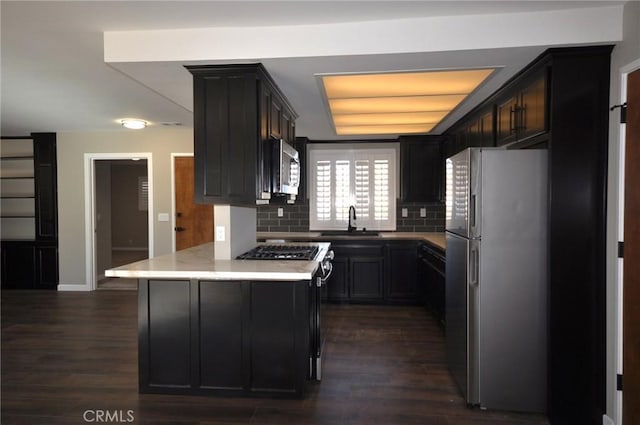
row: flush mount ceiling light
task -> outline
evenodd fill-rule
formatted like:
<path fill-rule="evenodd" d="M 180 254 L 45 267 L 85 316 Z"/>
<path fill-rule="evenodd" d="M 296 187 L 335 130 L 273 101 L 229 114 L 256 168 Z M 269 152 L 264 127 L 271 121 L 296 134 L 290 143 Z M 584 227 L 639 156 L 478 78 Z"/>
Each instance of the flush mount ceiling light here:
<path fill-rule="evenodd" d="M 123 127 L 130 129 L 142 129 L 146 127 L 147 126 L 147 122 L 143 120 L 139 119 L 122 119 L 120 122 Z"/>
<path fill-rule="evenodd" d="M 334 127 L 337 135 L 396 134 L 427 133 L 433 128 L 494 72 L 493 67 L 482 69 L 448 70 L 408 72 L 326 75 L 319 76 Z"/>

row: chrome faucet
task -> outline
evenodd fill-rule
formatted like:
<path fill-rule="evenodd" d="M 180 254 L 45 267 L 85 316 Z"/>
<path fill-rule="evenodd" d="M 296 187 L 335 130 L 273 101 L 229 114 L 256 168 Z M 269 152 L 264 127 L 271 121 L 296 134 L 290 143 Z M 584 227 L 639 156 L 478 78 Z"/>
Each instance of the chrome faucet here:
<path fill-rule="evenodd" d="M 352 204 L 349 208 L 348 219 L 348 232 L 350 233 L 356 230 L 357 226 L 356 225 L 356 210 L 355 208 Z"/>

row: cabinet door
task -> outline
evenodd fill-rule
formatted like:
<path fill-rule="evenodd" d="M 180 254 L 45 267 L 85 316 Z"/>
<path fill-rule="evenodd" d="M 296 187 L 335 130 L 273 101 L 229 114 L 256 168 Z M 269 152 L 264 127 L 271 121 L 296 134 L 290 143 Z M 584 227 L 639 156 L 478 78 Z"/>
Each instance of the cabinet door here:
<path fill-rule="evenodd" d="M 388 270 L 389 270 L 387 283 L 386 296 L 389 300 L 406 301 L 417 301 L 417 276 L 418 272 L 417 265 L 417 242 L 408 242 L 399 244 L 392 244 L 388 246 Z"/>
<path fill-rule="evenodd" d="M 283 137 L 282 124 L 283 121 L 282 116 L 283 109 L 282 104 L 275 94 L 271 94 L 270 120 L 269 126 L 270 130 L 270 136 L 279 139 Z"/>
<path fill-rule="evenodd" d="M 481 133 L 480 138 L 480 142 L 479 146 L 486 147 L 491 147 L 495 146 L 494 133 L 494 116 L 493 111 L 487 113 L 480 118 L 480 129 Z"/>
<path fill-rule="evenodd" d="M 443 170 L 442 147 L 441 140 L 417 139 L 419 140 L 401 140 L 400 146 L 401 152 L 401 200 L 408 202 L 414 202 L 435 201 L 440 200 L 442 193 Z"/>
<path fill-rule="evenodd" d="M 55 133 L 34 133 L 34 159 L 35 193 L 36 239 L 41 240 L 48 240 L 52 241 L 57 239 L 57 198 L 56 155 L 56 137 Z"/>
<path fill-rule="evenodd" d="M 291 115 L 283 109 L 281 116 L 282 121 L 281 126 L 282 137 L 287 144 L 293 145 L 294 138 L 293 133 L 293 121 Z"/>
<path fill-rule="evenodd" d="M 139 363 L 140 385 L 147 388 L 159 387 L 172 388 L 191 388 L 191 322 L 190 281 L 186 280 L 171 281 L 165 280 L 141 280 L 139 287 L 139 299 L 145 301 L 148 307 L 139 309 L 139 333 L 141 337 L 139 341 Z"/>
<path fill-rule="evenodd" d="M 35 272 L 36 268 L 35 248 L 33 242 L 3 242 L 1 255 L 2 259 L 1 280 L 1 285 L 3 289 L 33 289 L 36 278 Z"/>
<path fill-rule="evenodd" d="M 517 134 L 517 127 L 516 116 L 518 108 L 518 96 L 516 95 L 497 105 L 497 128 L 496 145 L 501 146 L 516 140 Z"/>
<path fill-rule="evenodd" d="M 384 264 L 384 257 L 350 257 L 349 263 L 350 273 L 350 299 L 355 301 L 382 300 L 383 296 Z"/>
<path fill-rule="evenodd" d="M 333 266 L 333 270 L 331 276 L 327 282 L 323 289 L 323 295 L 327 301 L 343 301 L 349 299 L 349 287 L 348 283 L 349 279 L 348 270 L 348 257 L 334 249 L 335 257 L 332 262 Z"/>
<path fill-rule="evenodd" d="M 202 388 L 211 388 L 231 390 L 240 390 L 244 388 L 243 371 L 245 366 L 243 362 L 243 324 L 243 285 L 236 281 L 203 281 L 198 283 L 199 288 L 197 305 L 200 309 L 198 328 L 199 354 L 199 380 L 198 385 Z"/>
<path fill-rule="evenodd" d="M 251 296 L 247 298 L 250 312 L 250 365 L 250 381 L 247 389 L 252 392 L 284 394 L 289 393 L 301 393 L 304 380 L 308 375 L 309 331 L 309 286 L 299 282 L 251 282 Z"/>
<path fill-rule="evenodd" d="M 195 188 L 196 202 L 209 203 L 223 202 L 233 204 L 255 203 L 256 189 L 258 126 L 258 112 L 257 85 L 255 77 L 243 75 L 194 77 L 194 126 Z"/>
<path fill-rule="evenodd" d="M 55 289 L 58 284 L 58 250 L 56 246 L 37 246 L 35 250 L 36 254 L 37 268 L 38 277 L 35 284 L 38 288 L 47 289 Z"/>
<path fill-rule="evenodd" d="M 544 76 L 537 79 L 522 90 L 521 94 L 520 117 L 520 122 L 518 126 L 518 139 L 522 139 L 534 135 L 544 132 L 546 129 L 546 82 Z"/>
<path fill-rule="evenodd" d="M 257 155 L 257 180 L 256 184 L 257 192 L 256 199 L 269 199 L 271 191 L 271 145 L 272 141 L 270 137 L 269 118 L 271 103 L 271 93 L 264 83 L 261 84 L 261 92 L 259 108 L 260 125 Z"/>

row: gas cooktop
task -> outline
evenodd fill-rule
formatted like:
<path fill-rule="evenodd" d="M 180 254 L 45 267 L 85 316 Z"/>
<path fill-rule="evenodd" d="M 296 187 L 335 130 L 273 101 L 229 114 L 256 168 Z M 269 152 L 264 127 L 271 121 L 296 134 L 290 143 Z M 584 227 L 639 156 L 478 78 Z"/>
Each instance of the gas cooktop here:
<path fill-rule="evenodd" d="M 313 260 L 317 254 L 319 249 L 317 246 L 301 245 L 260 245 L 245 253 L 238 256 L 237 259 L 264 260 Z"/>

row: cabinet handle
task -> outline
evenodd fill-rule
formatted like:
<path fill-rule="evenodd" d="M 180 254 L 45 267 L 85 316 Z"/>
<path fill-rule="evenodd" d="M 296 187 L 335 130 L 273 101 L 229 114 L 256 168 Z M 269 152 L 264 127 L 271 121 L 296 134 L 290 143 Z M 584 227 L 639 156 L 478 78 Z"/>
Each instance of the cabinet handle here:
<path fill-rule="evenodd" d="M 517 106 L 511 106 L 510 108 L 509 121 L 509 134 L 514 134 L 517 130 L 516 116 L 517 110 Z"/>
<path fill-rule="evenodd" d="M 520 112 L 519 117 L 518 129 L 522 131 L 526 130 L 526 105 L 522 105 L 522 106 L 518 108 Z"/>

